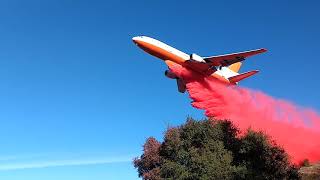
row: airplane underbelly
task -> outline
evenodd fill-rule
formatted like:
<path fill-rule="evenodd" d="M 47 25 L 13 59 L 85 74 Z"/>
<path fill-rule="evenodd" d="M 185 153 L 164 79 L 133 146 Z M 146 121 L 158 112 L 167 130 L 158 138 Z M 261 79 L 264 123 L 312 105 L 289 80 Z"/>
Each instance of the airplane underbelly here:
<path fill-rule="evenodd" d="M 159 47 L 151 44 L 145 43 L 140 46 L 143 50 L 150 54 L 163 60 L 170 60 L 176 63 L 181 64 L 185 62 L 186 60 L 183 58 L 173 53 Z"/>

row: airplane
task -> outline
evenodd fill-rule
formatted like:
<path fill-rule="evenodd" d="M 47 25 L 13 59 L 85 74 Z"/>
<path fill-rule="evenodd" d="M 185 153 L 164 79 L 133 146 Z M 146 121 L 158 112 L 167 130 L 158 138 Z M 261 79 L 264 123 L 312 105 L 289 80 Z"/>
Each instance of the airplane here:
<path fill-rule="evenodd" d="M 158 40 L 145 36 L 137 36 L 132 38 L 132 39 L 135 44 L 146 52 L 165 61 L 169 68 L 170 67 L 178 64 L 188 69 L 190 69 L 205 76 L 212 76 L 220 81 L 224 83 L 235 85 L 240 81 L 253 75 L 259 72 L 256 70 L 251 71 L 240 74 L 237 72 L 239 71 L 243 61 L 248 57 L 262 53 L 266 52 L 268 49 L 263 48 L 235 53 L 213 56 L 206 57 L 202 57 L 194 53 L 190 54 L 187 54 L 164 43 Z M 176 79 L 177 84 L 179 92 L 184 93 L 186 90 L 186 85 L 183 80 L 180 78 L 169 69 L 165 71 L 165 76 L 172 79 Z"/>

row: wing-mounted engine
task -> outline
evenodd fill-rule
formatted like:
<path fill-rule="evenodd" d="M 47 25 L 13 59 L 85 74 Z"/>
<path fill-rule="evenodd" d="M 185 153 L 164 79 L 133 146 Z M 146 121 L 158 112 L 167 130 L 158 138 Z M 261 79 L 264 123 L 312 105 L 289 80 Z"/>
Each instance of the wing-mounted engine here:
<path fill-rule="evenodd" d="M 186 90 L 186 85 L 183 80 L 184 79 L 179 78 L 176 80 L 177 84 L 178 90 L 180 93 L 184 93 Z"/>
<path fill-rule="evenodd" d="M 165 76 L 171 79 L 178 79 L 178 76 L 175 76 L 177 75 L 170 70 L 166 70 L 165 72 Z"/>
<path fill-rule="evenodd" d="M 166 70 L 165 72 L 165 76 L 171 79 L 176 79 L 178 90 L 180 93 L 184 93 L 186 90 L 186 85 L 183 80 L 183 79 L 180 78 L 174 73 L 170 70 Z"/>
<path fill-rule="evenodd" d="M 194 53 L 193 53 L 191 54 L 190 55 L 190 60 L 197 61 L 195 62 L 205 63 L 206 61 L 200 56 Z"/>

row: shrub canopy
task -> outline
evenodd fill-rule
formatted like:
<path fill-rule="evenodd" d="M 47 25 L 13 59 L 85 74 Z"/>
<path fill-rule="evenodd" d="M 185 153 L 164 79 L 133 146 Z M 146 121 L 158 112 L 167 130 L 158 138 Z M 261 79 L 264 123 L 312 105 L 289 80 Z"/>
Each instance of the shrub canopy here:
<path fill-rule="evenodd" d="M 197 121 L 189 117 L 184 125 L 177 127 L 169 128 L 165 133 L 164 141 L 161 143 L 152 137 L 148 138 L 144 146 L 142 155 L 134 160 L 134 165 L 137 169 L 140 177 L 147 180 L 151 180 L 170 179 L 174 180 L 179 179 L 189 180 L 224 179 L 299 179 L 298 169 L 288 161 L 288 156 L 284 150 L 273 142 L 262 132 L 255 132 L 249 129 L 247 132 L 240 136 L 239 131 L 230 121 L 212 120 L 214 119 Z"/>

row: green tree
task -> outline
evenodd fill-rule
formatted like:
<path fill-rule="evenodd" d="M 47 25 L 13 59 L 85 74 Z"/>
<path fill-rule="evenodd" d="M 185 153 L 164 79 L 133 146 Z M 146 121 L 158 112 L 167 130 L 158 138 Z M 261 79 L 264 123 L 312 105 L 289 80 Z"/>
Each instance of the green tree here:
<path fill-rule="evenodd" d="M 288 156 L 284 150 L 284 149 L 276 145 L 276 143 L 270 140 L 266 135 L 261 132 L 255 132 L 249 129 L 245 135 L 240 139 L 240 143 L 239 150 L 235 152 L 238 158 L 236 163 L 240 164 L 245 165 L 247 169 L 246 176 L 245 174 L 246 179 L 299 179 L 298 168 L 295 166 L 290 164 L 289 161 Z"/>
<path fill-rule="evenodd" d="M 283 149 L 278 146 L 262 133 L 249 130 L 242 136 L 239 135 L 239 130 L 233 126 L 230 121 L 210 120 L 196 121 L 189 117 L 186 123 L 178 127 L 170 128 L 165 132 L 164 142 L 160 143 L 155 138 L 148 138 L 144 146 L 144 153 L 138 158 L 134 159 L 134 165 L 138 170 L 140 178 L 151 180 L 166 179 L 200 180 L 219 179 L 299 179 L 297 168 L 289 163 L 288 156 Z"/>

